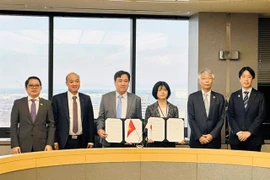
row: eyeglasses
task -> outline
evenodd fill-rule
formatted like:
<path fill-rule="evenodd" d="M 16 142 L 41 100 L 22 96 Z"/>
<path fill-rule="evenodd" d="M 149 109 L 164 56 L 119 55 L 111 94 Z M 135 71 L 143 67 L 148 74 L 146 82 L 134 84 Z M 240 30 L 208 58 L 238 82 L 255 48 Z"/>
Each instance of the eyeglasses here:
<path fill-rule="evenodd" d="M 28 87 L 31 88 L 39 88 L 41 86 L 38 84 L 34 84 L 36 85 L 32 84 L 29 84 Z"/>
<path fill-rule="evenodd" d="M 214 79 L 210 77 L 208 78 L 203 77 L 200 79 L 204 81 L 207 80 L 212 80 Z"/>

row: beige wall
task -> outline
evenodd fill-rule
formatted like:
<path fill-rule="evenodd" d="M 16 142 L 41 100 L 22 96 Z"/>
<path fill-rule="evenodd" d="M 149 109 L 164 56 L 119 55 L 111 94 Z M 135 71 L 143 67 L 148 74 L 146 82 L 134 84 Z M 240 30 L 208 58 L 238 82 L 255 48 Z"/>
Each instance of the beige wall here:
<path fill-rule="evenodd" d="M 194 43 L 193 36 L 198 37 L 197 40 L 199 45 L 197 49 L 190 49 L 190 52 L 194 53 L 198 52 L 197 60 L 195 56 L 190 55 L 189 60 L 191 64 L 189 68 L 193 66 L 198 66 L 198 70 L 205 68 L 211 69 L 215 74 L 215 81 L 212 89 L 225 95 L 226 91 L 226 78 L 230 78 L 229 89 L 230 93 L 240 88 L 240 85 L 238 79 L 238 71 L 244 66 L 251 66 L 257 75 L 258 39 L 258 14 L 231 14 L 229 22 L 227 13 L 200 13 L 194 17 L 191 17 L 190 30 L 190 43 Z M 226 68 L 226 61 L 218 59 L 218 52 L 221 50 L 226 50 L 226 24 L 227 22 L 231 23 L 231 36 L 230 40 L 231 50 L 236 50 L 240 52 L 240 59 L 237 61 L 231 61 Z M 230 76 L 226 77 L 226 69 L 230 68 Z M 257 79 L 255 79 L 254 84 L 255 89 L 257 86 Z M 194 84 L 194 81 L 189 81 L 189 84 Z M 197 24 L 193 21 L 197 19 Z M 190 45 L 188 46 L 191 48 L 194 46 Z M 197 62 L 199 64 L 193 64 Z M 196 33 L 196 28 L 198 29 Z"/>
<path fill-rule="evenodd" d="M 216 13 L 200 13 L 190 18 L 189 31 L 189 94 L 200 89 L 197 83 L 197 74 L 201 69 L 208 68 L 212 70 L 215 74 L 215 80 L 213 86 L 213 90 L 222 94 L 228 99 L 230 94 L 240 88 L 238 77 L 239 70 L 244 66 L 251 66 L 257 75 L 258 31 L 258 14 L 238 14 Z M 221 50 L 236 50 L 240 52 L 240 60 L 227 62 L 223 60 L 218 60 L 218 52 Z M 257 86 L 257 77 L 253 84 L 256 89 Z M 224 144 L 224 128 L 221 133 L 223 134 L 222 141 Z M 227 24 L 229 27 L 229 34 L 226 30 Z M 231 47 L 231 49 L 227 49 L 227 47 Z"/>

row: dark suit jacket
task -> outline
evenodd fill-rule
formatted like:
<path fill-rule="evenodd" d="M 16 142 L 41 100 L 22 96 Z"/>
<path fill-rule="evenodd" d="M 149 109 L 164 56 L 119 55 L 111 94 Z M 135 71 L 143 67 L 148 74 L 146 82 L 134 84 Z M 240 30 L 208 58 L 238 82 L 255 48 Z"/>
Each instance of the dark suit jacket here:
<path fill-rule="evenodd" d="M 60 150 L 64 148 L 68 139 L 69 133 L 70 121 L 69 117 L 68 98 L 67 92 L 56 95 L 54 96 L 53 97 L 52 102 L 54 118 L 55 118 L 56 129 L 55 142 L 58 142 Z M 81 93 L 79 93 L 79 97 L 81 109 L 82 131 L 82 137 L 83 145 L 86 149 L 88 142 L 90 142 L 94 143 L 94 120 L 93 109 L 91 100 L 89 96 Z"/>
<path fill-rule="evenodd" d="M 152 117 L 160 117 L 160 114 L 158 108 L 158 102 L 156 102 L 150 105 L 146 108 L 144 123 L 144 127 L 146 126 L 149 118 Z M 167 103 L 169 108 L 168 108 L 169 110 L 167 116 L 169 118 L 178 118 L 179 116 L 178 110 L 177 106 L 174 105 L 168 102 Z"/>
<path fill-rule="evenodd" d="M 97 130 L 106 128 L 105 127 L 105 120 L 108 118 L 115 118 L 116 116 L 116 92 L 114 91 L 103 95 L 101 101 L 100 105 L 99 116 L 97 120 Z M 131 93 L 127 93 L 127 101 L 128 101 L 126 118 L 135 118 L 142 119 L 141 102 L 141 98 Z"/>
<path fill-rule="evenodd" d="M 29 110 L 28 101 L 28 97 L 23 97 L 25 98 L 19 99 L 14 101 L 14 103 L 11 114 L 10 132 L 11 140 L 11 149 L 18 146 L 21 148 L 21 152 L 31 152 L 32 150 L 37 151 L 43 151 L 46 145 L 53 145 L 54 141 L 55 129 L 53 115 L 51 106 L 51 102 L 42 98 L 39 99 L 39 106 L 37 114 L 35 121 L 33 121 Z"/>
<path fill-rule="evenodd" d="M 199 148 L 221 148 L 221 130 L 224 122 L 225 108 L 225 101 L 223 95 L 220 94 L 213 91 L 211 91 L 210 102 L 210 108 L 208 118 L 207 116 L 204 104 L 202 91 L 198 91 L 189 95 L 188 102 L 188 119 L 191 130 L 190 143 L 189 142 L 190 147 Z M 203 145 L 199 142 L 199 138 L 204 134 L 210 134 L 213 136 L 213 140 L 210 143 Z"/>
<path fill-rule="evenodd" d="M 249 131 L 252 135 L 248 138 L 247 143 L 254 145 L 260 145 L 264 143 L 262 131 L 260 129 L 261 125 L 265 118 L 266 114 L 265 102 L 264 95 L 260 92 L 254 89 L 252 89 L 248 102 L 247 110 L 245 112 L 242 93 L 242 89 L 239 90 L 231 94 L 228 109 L 228 118 L 231 129 L 230 136 L 230 144 L 239 144 L 240 142 L 237 137 L 236 133 L 240 131 Z"/>

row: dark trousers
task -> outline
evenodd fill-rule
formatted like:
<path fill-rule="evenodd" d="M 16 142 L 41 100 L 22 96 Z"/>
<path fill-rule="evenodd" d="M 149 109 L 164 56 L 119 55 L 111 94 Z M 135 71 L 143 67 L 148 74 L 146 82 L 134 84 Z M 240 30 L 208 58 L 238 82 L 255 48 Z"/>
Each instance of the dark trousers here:
<path fill-rule="evenodd" d="M 261 147 L 263 146 L 259 145 L 253 145 L 249 143 L 245 142 L 242 142 L 238 144 L 233 144 L 229 145 L 231 146 L 231 149 L 236 150 L 243 150 L 252 151 L 256 151 L 260 152 L 261 151 Z"/>
<path fill-rule="evenodd" d="M 78 136 L 78 137 L 77 139 L 73 139 L 72 136 L 69 135 L 67 142 L 64 148 L 65 149 L 74 149 L 81 148 L 85 148 L 87 147 L 83 147 L 82 136 L 83 135 Z"/>

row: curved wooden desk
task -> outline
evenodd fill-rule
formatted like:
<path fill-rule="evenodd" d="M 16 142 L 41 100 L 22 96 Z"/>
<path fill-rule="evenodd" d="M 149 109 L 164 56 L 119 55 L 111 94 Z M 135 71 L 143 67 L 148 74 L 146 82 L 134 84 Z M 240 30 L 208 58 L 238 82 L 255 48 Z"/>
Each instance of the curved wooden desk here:
<path fill-rule="evenodd" d="M 173 149 L 134 148 L 115 149 L 93 149 L 65 150 L 46 152 L 28 153 L 17 155 L 4 156 L 0 158 L 0 179 L 11 179 L 15 178 L 31 180 L 40 179 L 93 179 L 145 179 L 207 179 L 230 179 L 270 179 L 270 153 L 265 153 L 224 150 L 194 149 L 173 148 Z"/>

